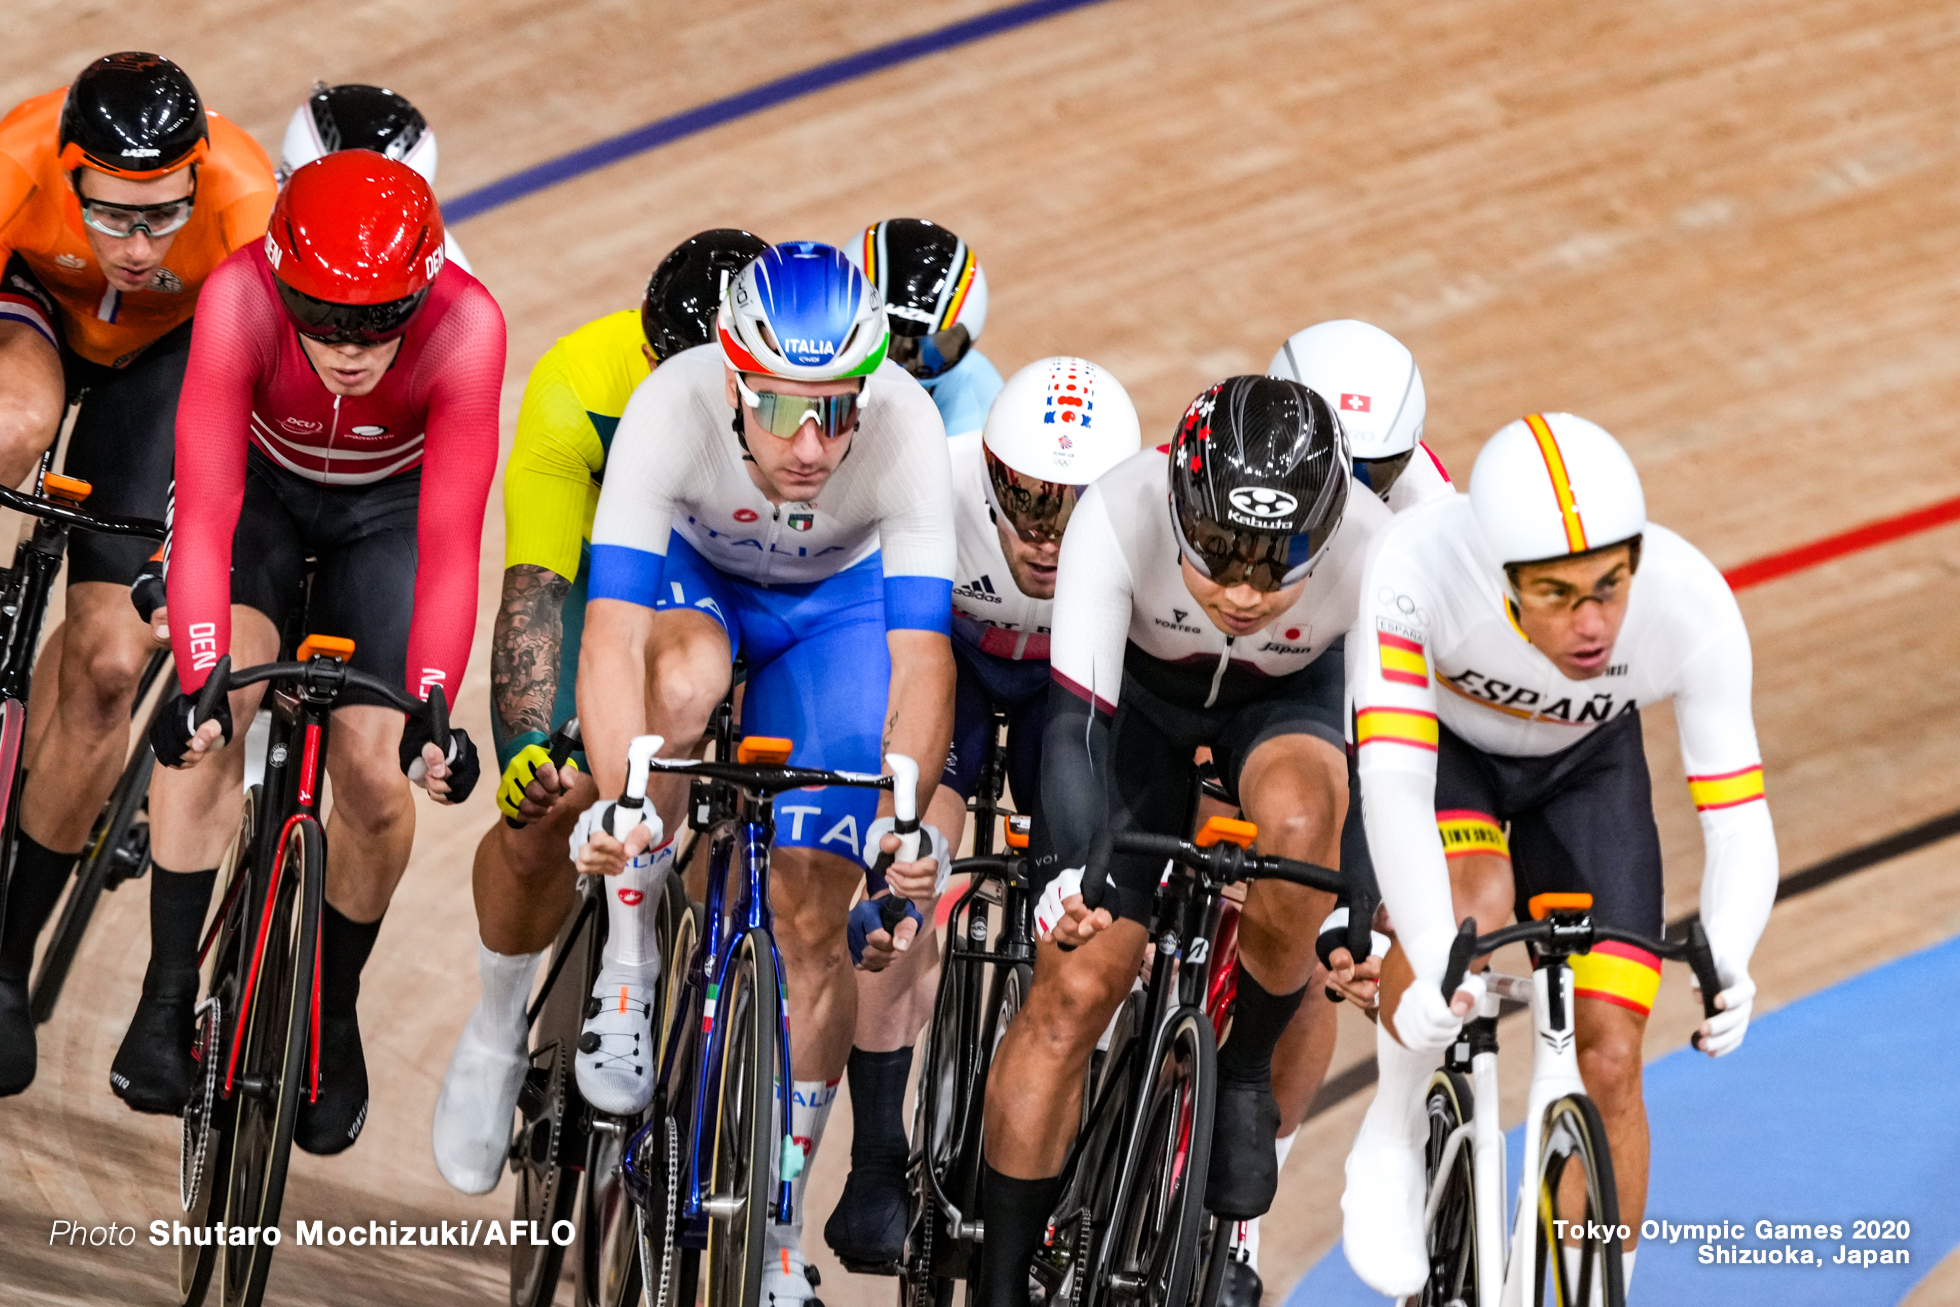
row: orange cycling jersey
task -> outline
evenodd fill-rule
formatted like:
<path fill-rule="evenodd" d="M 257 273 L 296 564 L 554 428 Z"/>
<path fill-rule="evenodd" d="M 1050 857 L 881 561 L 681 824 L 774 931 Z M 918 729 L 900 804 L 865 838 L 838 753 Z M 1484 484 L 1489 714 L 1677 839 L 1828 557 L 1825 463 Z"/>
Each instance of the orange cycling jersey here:
<path fill-rule="evenodd" d="M 262 237 L 276 192 L 271 163 L 262 149 L 242 128 L 214 113 L 208 113 L 210 155 L 198 169 L 193 217 L 178 233 L 150 288 L 126 293 L 111 289 L 88 243 L 75 190 L 59 162 L 58 122 L 66 89 L 25 100 L 0 122 L 0 268 L 17 252 L 64 310 L 65 334 L 72 349 L 84 359 L 116 368 L 129 362 L 139 351 L 191 317 L 202 282 L 231 252 Z"/>

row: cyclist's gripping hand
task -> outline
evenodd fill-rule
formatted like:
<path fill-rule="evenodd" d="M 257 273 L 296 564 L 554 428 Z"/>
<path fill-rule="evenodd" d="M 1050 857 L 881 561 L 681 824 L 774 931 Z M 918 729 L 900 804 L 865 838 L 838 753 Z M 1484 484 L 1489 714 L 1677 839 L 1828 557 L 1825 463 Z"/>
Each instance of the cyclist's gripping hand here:
<path fill-rule="evenodd" d="M 209 752 L 231 742 L 233 725 L 227 696 L 217 696 L 212 717 L 193 726 L 198 706 L 199 695 L 180 693 L 167 708 L 153 717 L 148 734 L 158 762 L 167 767 L 195 766 Z"/>
<path fill-rule="evenodd" d="M 152 640 L 161 647 L 169 648 L 170 640 L 167 615 L 164 565 L 160 556 L 154 556 L 144 564 L 131 585 L 131 600 L 138 614 L 144 622 L 150 625 Z"/>
<path fill-rule="evenodd" d="M 498 807 L 508 818 L 527 823 L 542 819 L 572 787 L 572 772 L 577 770 L 576 761 L 568 760 L 562 768 L 553 765 L 546 736 L 533 730 L 522 737 L 528 741 L 515 754 L 503 772 L 497 795 Z"/>
<path fill-rule="evenodd" d="M 904 914 L 893 927 L 886 924 L 886 905 L 893 902 L 893 893 L 863 899 L 852 909 L 847 926 L 847 941 L 854 964 L 862 970 L 883 971 L 909 948 L 923 925 L 923 918 L 914 902 L 904 898 Z"/>
<path fill-rule="evenodd" d="M 1382 962 L 1391 946 L 1391 939 L 1378 928 L 1386 914 L 1378 913 L 1372 935 L 1371 955 L 1357 965 L 1346 943 L 1350 908 L 1341 905 L 1333 911 L 1323 924 L 1316 943 L 1317 951 L 1328 969 L 1330 982 L 1334 991 L 1364 1010 L 1373 1010 L 1378 1004 Z"/>
<path fill-rule="evenodd" d="M 433 742 L 427 723 L 419 716 L 409 716 L 406 721 L 399 754 L 402 770 L 412 782 L 423 787 L 439 802 L 457 805 L 468 798 L 480 776 L 480 763 L 476 749 L 465 730 L 451 727 L 451 742 L 447 758 Z"/>
<path fill-rule="evenodd" d="M 1114 923 L 1113 915 L 1105 908 L 1087 909 L 1080 894 L 1085 868 L 1066 868 L 1048 884 L 1034 910 L 1038 939 L 1051 939 L 1067 948 L 1085 944 Z"/>
<path fill-rule="evenodd" d="M 587 875 L 617 875 L 624 871 L 628 860 L 659 844 L 663 836 L 662 821 L 650 805 L 643 808 L 641 818 L 621 839 L 612 834 L 614 802 L 602 799 L 591 805 L 580 817 L 569 840 L 570 853 L 579 873 Z"/>
<path fill-rule="evenodd" d="M 950 847 L 946 837 L 928 822 L 919 826 L 926 855 L 909 861 L 895 860 L 901 845 L 901 838 L 894 832 L 895 818 L 887 816 L 875 819 L 868 828 L 863 859 L 869 867 L 877 868 L 880 854 L 892 855 L 894 859 L 884 871 L 886 882 L 894 893 L 922 905 L 930 905 L 943 889 L 951 869 Z"/>
<path fill-rule="evenodd" d="M 1718 972 L 1728 981 L 1716 999 L 1720 1011 L 1705 1020 L 1699 1030 L 1701 1051 L 1713 1057 L 1720 1057 L 1738 1048 L 1745 1036 L 1752 1010 L 1756 989 L 1746 967 L 1724 964 L 1718 960 Z"/>

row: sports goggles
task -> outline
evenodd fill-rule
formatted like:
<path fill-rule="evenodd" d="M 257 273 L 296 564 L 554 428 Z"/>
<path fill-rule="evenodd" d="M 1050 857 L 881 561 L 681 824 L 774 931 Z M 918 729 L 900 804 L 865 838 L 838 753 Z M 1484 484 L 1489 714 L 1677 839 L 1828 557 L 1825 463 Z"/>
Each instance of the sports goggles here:
<path fill-rule="evenodd" d="M 172 234 L 183 228 L 193 217 L 195 192 L 180 199 L 162 203 L 141 205 L 114 204 L 78 196 L 84 223 L 91 229 L 112 237 L 128 238 L 140 230 L 153 239 Z"/>
<path fill-rule="evenodd" d="M 966 324 L 956 324 L 947 330 L 921 335 L 903 335 L 894 330 L 889 338 L 885 355 L 917 379 L 930 379 L 940 376 L 960 362 L 972 347 L 973 341 Z"/>
<path fill-rule="evenodd" d="M 1080 487 L 1031 477 L 1018 472 L 996 457 L 990 449 L 984 452 L 987 471 L 986 489 L 989 502 L 995 513 L 1022 542 L 1033 546 L 1060 542 L 1079 497 Z"/>
<path fill-rule="evenodd" d="M 751 389 L 741 374 L 737 374 L 737 387 L 743 403 L 751 410 L 761 428 L 782 439 L 794 439 L 805 422 L 814 421 L 820 434 L 826 439 L 836 439 L 855 430 L 866 397 L 863 391 L 821 396 L 796 395 Z"/>
<path fill-rule="evenodd" d="M 275 284 L 289 318 L 300 333 L 325 344 L 353 344 L 366 346 L 384 343 L 404 334 L 427 295 L 427 288 L 401 299 L 373 305 L 338 304 L 308 296 L 275 278 Z"/>
<path fill-rule="evenodd" d="M 1182 555 L 1200 575 L 1221 586 L 1230 587 L 1244 584 L 1267 594 L 1303 581 L 1338 527 L 1338 518 L 1327 526 L 1296 534 L 1280 534 L 1240 529 L 1200 519 L 1172 503 L 1172 518 Z"/>
<path fill-rule="evenodd" d="M 1354 458 L 1353 467 L 1355 479 L 1381 497 L 1385 499 L 1392 487 L 1409 466 L 1415 451 L 1411 449 L 1400 454 L 1384 458 L 1370 459 Z"/>

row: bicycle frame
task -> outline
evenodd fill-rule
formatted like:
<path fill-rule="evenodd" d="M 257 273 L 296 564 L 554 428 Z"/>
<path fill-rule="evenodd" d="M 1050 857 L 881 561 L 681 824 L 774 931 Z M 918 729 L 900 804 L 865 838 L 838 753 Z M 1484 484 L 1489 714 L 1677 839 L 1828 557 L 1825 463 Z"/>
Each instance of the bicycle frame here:
<path fill-rule="evenodd" d="M 1548 1106 L 1564 1096 L 1584 1093 L 1572 1020 L 1574 995 L 1571 968 L 1564 957 L 1549 957 L 1530 979 L 1486 973 L 1487 992 L 1474 1019 L 1466 1024 L 1464 1039 L 1453 1047 L 1446 1065 L 1470 1073 L 1474 1116 L 1447 1139 L 1435 1183 L 1425 1200 L 1424 1227 L 1432 1223 L 1457 1154 L 1465 1147 L 1470 1148 L 1475 1180 L 1479 1302 L 1505 1307 L 1523 1307 L 1527 1285 L 1536 1284 L 1535 1187 L 1542 1148 L 1543 1119 Z M 1503 998 L 1527 998 L 1533 1018 L 1533 1060 L 1518 1187 L 1506 1236 L 1506 1142 L 1499 1115 L 1496 1021 Z"/>

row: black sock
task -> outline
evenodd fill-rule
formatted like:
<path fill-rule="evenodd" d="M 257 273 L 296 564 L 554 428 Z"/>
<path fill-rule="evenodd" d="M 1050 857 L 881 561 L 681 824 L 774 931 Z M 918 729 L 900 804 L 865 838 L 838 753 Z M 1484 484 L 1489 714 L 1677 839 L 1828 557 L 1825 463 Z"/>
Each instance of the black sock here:
<path fill-rule="evenodd" d="M 38 843 L 23 831 L 18 834 L 10 880 L 6 892 L 4 934 L 0 934 L 0 978 L 24 984 L 31 968 L 36 941 L 56 905 L 79 853 L 57 853 Z"/>
<path fill-rule="evenodd" d="M 150 890 L 151 955 L 150 968 L 153 972 L 192 970 L 196 968 L 205 919 L 217 874 L 216 868 L 187 872 L 172 872 L 153 862 Z"/>
<path fill-rule="evenodd" d="M 1018 1179 L 1004 1176 L 983 1162 L 982 1207 L 985 1235 L 977 1297 L 979 1307 L 1029 1307 L 1028 1280 L 1031 1262 L 1043 1239 L 1062 1185 L 1060 1175 L 1038 1179 Z"/>
<path fill-rule="evenodd" d="M 360 988 L 360 974 L 374 945 L 382 922 L 356 923 L 327 903 L 322 918 L 320 999 L 323 1014 L 346 1015 L 354 1013 Z"/>
<path fill-rule="evenodd" d="M 1305 993 L 1305 985 L 1289 994 L 1275 995 L 1266 990 L 1240 965 L 1230 1034 L 1218 1053 L 1217 1066 L 1221 1083 L 1271 1085 L 1273 1050 L 1299 1007 Z"/>
<path fill-rule="evenodd" d="M 913 1056 L 912 1048 L 874 1053 L 855 1047 L 850 1050 L 847 1071 L 853 1118 L 852 1167 L 886 1165 L 902 1171 L 910 1151 L 903 1118 L 903 1100 Z"/>

